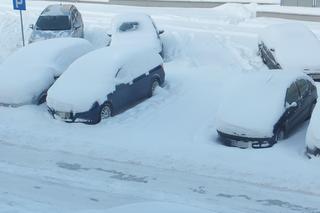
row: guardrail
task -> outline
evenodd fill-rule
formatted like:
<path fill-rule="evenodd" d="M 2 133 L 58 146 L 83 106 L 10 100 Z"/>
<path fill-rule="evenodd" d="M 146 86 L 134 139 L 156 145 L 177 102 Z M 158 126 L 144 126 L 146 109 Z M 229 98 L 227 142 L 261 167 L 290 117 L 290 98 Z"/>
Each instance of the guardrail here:
<path fill-rule="evenodd" d="M 320 0 L 281 0 L 281 5 L 284 6 L 293 6 L 310 7 L 320 7 Z"/>

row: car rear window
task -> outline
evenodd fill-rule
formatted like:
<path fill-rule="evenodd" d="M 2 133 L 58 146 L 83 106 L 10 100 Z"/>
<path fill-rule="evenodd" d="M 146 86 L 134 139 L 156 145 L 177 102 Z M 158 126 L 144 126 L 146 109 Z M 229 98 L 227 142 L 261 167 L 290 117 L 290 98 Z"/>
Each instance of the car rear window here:
<path fill-rule="evenodd" d="M 36 24 L 37 29 L 40 30 L 50 30 L 54 31 L 59 30 L 70 30 L 71 28 L 71 24 L 68 16 L 40 16 Z"/>
<path fill-rule="evenodd" d="M 139 23 L 137 22 L 125 22 L 121 24 L 119 28 L 120 33 L 121 32 L 136 31 L 139 27 Z"/>

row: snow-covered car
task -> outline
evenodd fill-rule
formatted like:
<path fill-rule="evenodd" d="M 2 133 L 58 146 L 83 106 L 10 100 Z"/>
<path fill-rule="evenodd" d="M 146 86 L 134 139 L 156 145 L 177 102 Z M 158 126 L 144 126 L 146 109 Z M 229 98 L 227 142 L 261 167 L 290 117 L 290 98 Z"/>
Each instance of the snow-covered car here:
<path fill-rule="evenodd" d="M 292 130 L 304 121 L 310 118 L 315 105 L 317 101 L 317 92 L 313 79 L 301 72 L 297 71 L 281 71 L 275 70 L 273 71 L 263 71 L 255 73 L 246 73 L 235 77 L 226 90 L 217 115 L 217 131 L 222 140 L 226 145 L 244 148 L 265 148 L 273 146 L 278 141 L 287 138 Z"/>
<path fill-rule="evenodd" d="M 284 24 L 276 24 L 267 27 L 260 32 L 259 53 L 263 61 L 269 69 L 288 69 L 300 70 L 311 76 L 315 80 L 320 80 L 320 42 L 313 32 L 308 29 L 307 27 L 302 24 L 296 23 L 288 23 Z"/>
<path fill-rule="evenodd" d="M 75 6 L 70 4 L 53 4 L 55 5 L 50 5 L 45 8 L 37 20 L 36 25 L 30 25 L 30 28 L 33 30 L 28 42 L 31 43 L 42 40 L 50 39 L 52 38 L 71 37 L 84 38 L 84 26 L 81 14 Z"/>
<path fill-rule="evenodd" d="M 34 43 L 20 49 L 7 58 L 0 66 L 0 105 L 11 106 L 18 106 L 28 104 L 42 104 L 45 100 L 46 92 L 48 89 L 54 82 L 68 67 L 71 63 L 81 56 L 93 50 L 93 47 L 87 40 L 78 38 L 57 38 Z"/>
<path fill-rule="evenodd" d="M 213 213 L 212 211 L 195 207 L 193 207 L 185 205 L 173 203 L 161 202 L 140 202 L 142 203 L 137 203 L 125 205 L 108 209 L 103 212 L 108 213 L 144 213 L 142 212 L 153 213 Z"/>
<path fill-rule="evenodd" d="M 320 154 L 320 130 L 319 132 L 320 124 L 320 104 L 317 104 L 313 112 L 310 122 L 307 132 L 306 137 L 306 146 L 307 146 L 306 150 L 308 155 L 311 156 L 309 155 L 319 156 Z"/>
<path fill-rule="evenodd" d="M 160 55 L 152 50 L 143 49 L 139 50 L 133 49 L 106 47 L 92 52 L 82 57 L 72 64 L 69 68 L 56 82 L 48 91 L 47 102 L 49 110 L 53 117 L 68 122 L 80 122 L 90 124 L 98 123 L 101 119 L 105 119 L 119 113 L 153 95 L 155 89 L 159 86 L 163 85 L 165 78 L 162 59 Z"/>
<path fill-rule="evenodd" d="M 116 46 L 120 45 L 123 46 L 127 46 L 127 48 L 139 48 L 143 45 L 144 46 L 148 45 L 152 49 L 157 52 L 162 56 L 163 54 L 163 45 L 161 41 L 160 36 L 164 31 L 162 30 L 158 30 L 153 20 L 149 15 L 141 13 L 127 13 L 118 15 L 113 19 L 112 24 L 111 34 L 108 35 L 111 37 L 110 44 L 112 46 Z"/>

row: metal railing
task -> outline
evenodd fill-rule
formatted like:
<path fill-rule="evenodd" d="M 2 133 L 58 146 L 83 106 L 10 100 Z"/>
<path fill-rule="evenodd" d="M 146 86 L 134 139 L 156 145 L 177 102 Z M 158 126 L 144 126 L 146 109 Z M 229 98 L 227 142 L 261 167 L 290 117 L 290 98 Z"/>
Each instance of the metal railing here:
<path fill-rule="evenodd" d="M 281 5 L 284 6 L 293 6 L 310 7 L 320 7 L 320 0 L 281 0 Z"/>

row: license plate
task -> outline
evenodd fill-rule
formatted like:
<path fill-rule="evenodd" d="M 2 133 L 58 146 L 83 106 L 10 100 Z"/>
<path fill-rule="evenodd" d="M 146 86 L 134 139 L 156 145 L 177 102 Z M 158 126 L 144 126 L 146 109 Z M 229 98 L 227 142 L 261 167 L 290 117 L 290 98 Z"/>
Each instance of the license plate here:
<path fill-rule="evenodd" d="M 64 119 L 70 119 L 71 117 L 71 113 L 69 112 L 56 112 L 55 114 L 61 118 Z"/>
<path fill-rule="evenodd" d="M 243 148 L 248 148 L 249 146 L 249 142 L 246 142 L 233 140 L 231 141 L 231 145 L 236 147 Z"/>

